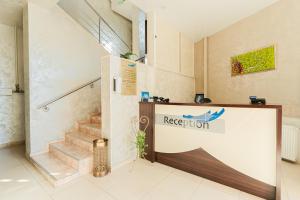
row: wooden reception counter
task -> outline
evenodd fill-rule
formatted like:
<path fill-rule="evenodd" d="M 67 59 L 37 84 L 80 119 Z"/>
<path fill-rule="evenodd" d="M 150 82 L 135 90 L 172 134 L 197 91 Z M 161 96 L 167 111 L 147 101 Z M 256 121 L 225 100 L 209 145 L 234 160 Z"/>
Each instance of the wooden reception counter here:
<path fill-rule="evenodd" d="M 260 197 L 265 199 L 280 200 L 280 186 L 281 140 L 282 110 L 281 106 L 273 105 L 237 105 L 215 104 L 195 104 L 173 103 L 165 104 L 140 102 L 140 129 L 146 132 L 147 153 L 146 158 L 152 162 L 158 162 L 211 180 L 240 190 Z"/>

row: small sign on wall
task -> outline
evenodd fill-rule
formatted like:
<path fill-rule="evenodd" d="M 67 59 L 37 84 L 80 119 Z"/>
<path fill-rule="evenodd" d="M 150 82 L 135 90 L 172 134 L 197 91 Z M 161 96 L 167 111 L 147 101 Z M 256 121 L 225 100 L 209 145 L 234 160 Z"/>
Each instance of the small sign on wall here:
<path fill-rule="evenodd" d="M 132 61 L 124 59 L 121 59 L 121 77 L 122 81 L 121 92 L 122 95 L 130 96 L 131 95 L 135 95 L 137 94 L 136 83 L 137 74 L 136 69 L 136 63 Z"/>

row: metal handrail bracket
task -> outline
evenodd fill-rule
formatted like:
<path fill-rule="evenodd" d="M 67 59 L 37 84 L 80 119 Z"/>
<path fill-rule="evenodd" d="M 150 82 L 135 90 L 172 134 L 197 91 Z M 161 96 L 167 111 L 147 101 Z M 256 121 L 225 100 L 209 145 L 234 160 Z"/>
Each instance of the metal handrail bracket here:
<path fill-rule="evenodd" d="M 45 111 L 49 111 L 49 105 L 50 105 L 71 94 L 88 86 L 91 86 L 92 89 L 94 87 L 94 83 L 102 79 L 101 78 L 101 77 L 98 78 L 93 80 L 78 87 L 77 87 L 66 93 L 50 100 L 45 103 L 38 106 L 37 109 L 43 109 Z"/>

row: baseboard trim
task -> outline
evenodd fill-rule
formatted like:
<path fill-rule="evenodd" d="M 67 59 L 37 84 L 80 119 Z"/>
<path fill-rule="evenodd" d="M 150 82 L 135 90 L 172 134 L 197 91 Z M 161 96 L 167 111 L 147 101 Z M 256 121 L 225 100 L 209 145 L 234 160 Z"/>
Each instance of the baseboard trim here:
<path fill-rule="evenodd" d="M 125 165 L 129 164 L 130 163 L 131 163 L 136 160 L 136 157 L 132 158 L 130 158 L 120 163 L 115 166 L 112 166 L 111 168 L 111 172 L 112 172 L 124 166 Z"/>
<path fill-rule="evenodd" d="M 21 141 L 10 142 L 6 143 L 0 144 L 0 149 L 8 148 L 11 147 L 25 144 L 25 140 L 23 140 Z"/>

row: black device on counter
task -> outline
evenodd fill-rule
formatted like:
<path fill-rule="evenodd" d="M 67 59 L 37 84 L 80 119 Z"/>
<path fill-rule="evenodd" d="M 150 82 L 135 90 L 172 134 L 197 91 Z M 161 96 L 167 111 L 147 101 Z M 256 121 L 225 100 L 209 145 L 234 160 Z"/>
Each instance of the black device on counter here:
<path fill-rule="evenodd" d="M 205 98 L 203 93 L 199 93 L 195 95 L 195 97 L 194 102 L 200 104 L 207 103 L 211 103 L 211 100 L 209 98 Z"/>
<path fill-rule="evenodd" d="M 154 96 L 149 99 L 153 99 L 153 103 L 154 102 L 158 103 L 156 102 L 161 103 L 169 103 L 170 99 L 169 101 L 169 98 L 166 98 L 166 99 L 163 97 Z"/>
<path fill-rule="evenodd" d="M 250 96 L 249 98 L 251 102 L 251 104 L 256 105 L 265 105 L 266 103 L 266 102 L 265 98 L 258 98 L 255 96 Z"/>

